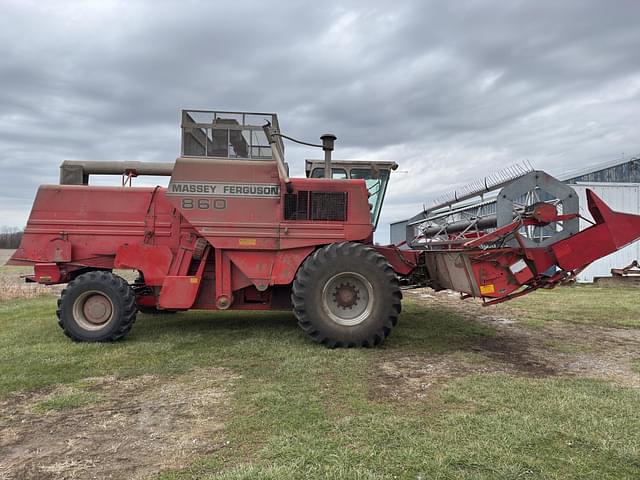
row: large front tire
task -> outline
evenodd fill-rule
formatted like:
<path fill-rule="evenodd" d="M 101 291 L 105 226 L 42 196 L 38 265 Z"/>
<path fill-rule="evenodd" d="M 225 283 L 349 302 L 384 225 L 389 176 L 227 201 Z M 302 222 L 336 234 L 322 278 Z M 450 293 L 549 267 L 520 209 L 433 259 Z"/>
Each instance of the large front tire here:
<path fill-rule="evenodd" d="M 130 331 L 136 318 L 137 311 L 134 292 L 125 280 L 111 272 L 95 271 L 80 275 L 69 283 L 62 292 L 58 302 L 57 316 L 59 325 L 67 336 L 76 341 L 93 342 L 109 342 L 121 339 Z"/>
<path fill-rule="evenodd" d="M 401 293 L 396 275 L 384 257 L 371 247 L 357 243 L 345 242 L 322 247 L 307 258 L 298 271 L 292 287 L 292 305 L 300 327 L 316 342 L 331 347 L 371 347 L 382 343 L 396 324 L 401 310 Z"/>

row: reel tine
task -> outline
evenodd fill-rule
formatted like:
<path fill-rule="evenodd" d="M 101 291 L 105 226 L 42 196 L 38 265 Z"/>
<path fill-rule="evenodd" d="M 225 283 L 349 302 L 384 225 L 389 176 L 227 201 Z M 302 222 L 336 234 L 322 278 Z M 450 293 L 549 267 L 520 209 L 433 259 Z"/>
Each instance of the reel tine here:
<path fill-rule="evenodd" d="M 502 169 L 487 175 L 480 180 L 476 180 L 453 191 L 447 194 L 442 195 L 432 202 L 432 206 L 424 211 L 429 212 L 453 205 L 463 200 L 469 199 L 483 194 L 501 187 L 508 183 L 533 171 L 534 169 L 529 161 L 525 160 L 524 162 L 508 166 Z"/>

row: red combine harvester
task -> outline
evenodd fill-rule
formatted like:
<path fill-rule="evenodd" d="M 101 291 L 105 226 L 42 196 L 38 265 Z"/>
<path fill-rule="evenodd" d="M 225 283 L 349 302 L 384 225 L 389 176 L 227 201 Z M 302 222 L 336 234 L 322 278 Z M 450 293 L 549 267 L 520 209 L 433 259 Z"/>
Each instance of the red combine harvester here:
<path fill-rule="evenodd" d="M 307 178 L 289 178 L 282 138 L 276 115 L 228 112 L 182 111 L 182 153 L 174 164 L 134 162 L 63 162 L 59 184 L 39 187 L 21 245 L 8 264 L 33 266 L 35 272 L 26 280 L 46 284 L 68 283 L 58 302 L 57 318 L 66 335 L 78 341 L 115 341 L 127 335 L 139 312 L 171 312 L 193 309 L 221 310 L 230 309 L 270 310 L 292 308 L 300 326 L 314 341 L 332 347 L 372 346 L 380 344 L 395 326 L 401 309 L 401 285 L 451 289 L 493 304 L 567 281 L 592 262 L 640 238 L 640 216 L 613 212 L 592 191 L 587 191 L 588 207 L 595 222 L 580 232 L 578 198 L 574 190 L 543 172 L 516 166 L 467 188 L 421 212 L 408 222 L 406 243 L 380 247 L 372 241 L 391 171 L 398 167 L 394 162 L 331 161 L 335 135 L 321 136 L 325 161 L 306 161 Z M 168 187 L 131 187 L 132 177 L 146 174 L 172 176 Z M 89 186 L 89 176 L 96 174 L 122 174 L 121 187 Z M 136 270 L 140 275 L 132 285 L 114 273 L 114 269 Z M 495 200 L 486 200 L 488 192 L 500 190 Z"/>

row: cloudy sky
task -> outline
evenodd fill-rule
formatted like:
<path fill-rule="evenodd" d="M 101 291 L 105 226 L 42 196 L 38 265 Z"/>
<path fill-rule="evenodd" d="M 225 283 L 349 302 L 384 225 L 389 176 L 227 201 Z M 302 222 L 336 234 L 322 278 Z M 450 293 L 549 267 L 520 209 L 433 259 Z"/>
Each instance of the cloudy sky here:
<path fill-rule="evenodd" d="M 179 112 L 181 108 L 277 111 L 283 132 L 313 142 L 326 130 L 338 135 L 336 158 L 391 159 L 400 163 L 399 172 L 394 174 L 377 239 L 388 239 L 388 223 L 416 214 L 421 204 L 447 190 L 509 164 L 525 160 L 556 175 L 582 166 L 640 154 L 638 115 L 640 108 L 640 4 L 637 0 L 489 1 L 275 1 L 60 1 L 0 0 L 0 225 L 24 226 L 37 185 L 57 182 L 59 164 L 66 159 L 93 159 L 173 161 L 179 152 Z M 321 153 L 288 144 L 287 157 L 294 174 L 302 174 L 304 159 Z"/>

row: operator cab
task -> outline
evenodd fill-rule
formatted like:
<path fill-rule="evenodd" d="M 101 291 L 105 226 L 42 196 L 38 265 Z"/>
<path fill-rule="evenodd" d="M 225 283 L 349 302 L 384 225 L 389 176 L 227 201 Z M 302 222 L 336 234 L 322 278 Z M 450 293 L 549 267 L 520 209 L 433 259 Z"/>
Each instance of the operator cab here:
<path fill-rule="evenodd" d="M 383 161 L 348 161 L 332 160 L 332 179 L 364 179 L 369 195 L 369 202 L 371 206 L 372 223 L 376 228 L 387 187 L 391 170 L 396 170 L 398 166 L 395 162 Z M 307 178 L 324 178 L 324 160 L 306 160 L 305 165 L 305 169 Z"/>
<path fill-rule="evenodd" d="M 182 110 L 182 120 L 181 157 L 175 165 L 178 169 L 182 161 L 188 161 L 192 157 L 202 157 L 213 160 L 250 160 L 275 161 L 280 178 L 287 184 L 287 192 L 291 193 L 288 188 L 290 183 L 288 166 L 284 160 L 284 146 L 277 116 L 273 113 L 262 113 L 192 110 Z M 372 223 L 375 229 L 378 222 L 391 171 L 397 168 L 397 163 L 386 161 L 331 161 L 332 169 L 332 180 L 360 179 L 365 181 L 368 192 Z M 325 161 L 317 160 L 307 160 L 305 166 L 307 178 L 324 178 Z M 331 140 L 332 151 L 334 136 L 329 134 L 321 137 L 324 146 L 326 136 Z M 237 173 L 243 169 L 242 163 L 234 163 Z M 272 144 L 266 134 L 272 132 Z M 290 140 L 305 144 L 289 137 L 284 136 Z M 252 168 L 259 168 L 254 162 Z M 246 178 L 244 171 L 240 175 Z"/>
<path fill-rule="evenodd" d="M 182 110 L 182 132 L 181 155 L 187 157 L 208 157 L 253 160 L 273 160 L 273 155 L 271 147 L 263 128 L 264 124 L 268 122 L 275 131 L 279 132 L 279 125 L 277 115 L 273 113 L 258 113 L 194 110 Z M 281 138 L 277 136 L 275 145 L 280 151 L 282 158 L 284 155 L 284 146 Z"/>

